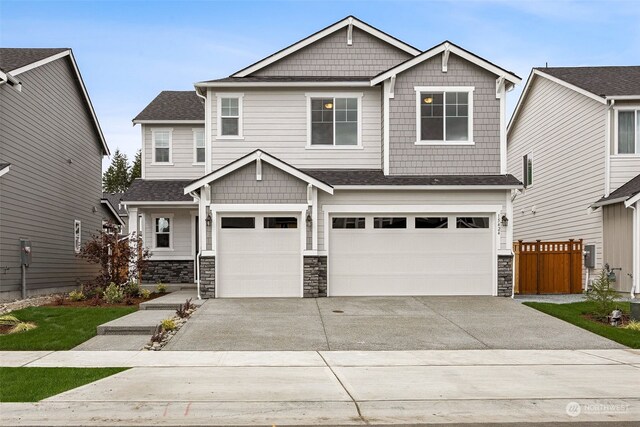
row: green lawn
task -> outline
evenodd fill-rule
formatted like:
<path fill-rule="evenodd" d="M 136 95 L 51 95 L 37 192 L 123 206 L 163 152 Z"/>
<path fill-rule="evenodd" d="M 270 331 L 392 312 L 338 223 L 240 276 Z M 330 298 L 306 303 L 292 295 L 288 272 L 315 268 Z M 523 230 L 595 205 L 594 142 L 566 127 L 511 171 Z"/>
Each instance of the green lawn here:
<path fill-rule="evenodd" d="M 97 326 L 117 318 L 136 311 L 138 307 L 30 307 L 10 313 L 23 321 L 34 322 L 38 327 L 30 331 L 14 334 L 0 336 L 0 350 L 68 350 L 95 336 Z"/>
<path fill-rule="evenodd" d="M 619 343 L 634 349 L 640 349 L 640 331 L 634 331 L 610 326 L 584 318 L 583 315 L 588 314 L 594 310 L 593 302 L 581 302 L 565 304 L 561 304 L 530 302 L 523 303 L 528 306 L 555 317 Z M 630 309 L 628 302 L 622 302 L 618 304 L 622 310 L 628 313 Z"/>
<path fill-rule="evenodd" d="M 20 367 L 16 368 L 2 367 L 0 371 L 0 402 L 35 402 L 60 393 L 95 381 L 123 371 L 128 368 L 60 368 Z"/>

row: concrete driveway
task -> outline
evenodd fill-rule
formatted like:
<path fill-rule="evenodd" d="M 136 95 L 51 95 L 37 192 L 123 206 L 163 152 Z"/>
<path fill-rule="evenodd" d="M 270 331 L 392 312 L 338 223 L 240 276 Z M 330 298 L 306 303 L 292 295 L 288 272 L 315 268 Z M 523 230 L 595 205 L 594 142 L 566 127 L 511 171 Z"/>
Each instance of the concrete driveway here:
<path fill-rule="evenodd" d="M 316 350 L 408 350 L 509 349 L 593 349 L 624 348 L 618 344 L 506 298 L 486 297 L 335 297 L 315 299 L 209 299 L 166 346 L 164 350 Z"/>

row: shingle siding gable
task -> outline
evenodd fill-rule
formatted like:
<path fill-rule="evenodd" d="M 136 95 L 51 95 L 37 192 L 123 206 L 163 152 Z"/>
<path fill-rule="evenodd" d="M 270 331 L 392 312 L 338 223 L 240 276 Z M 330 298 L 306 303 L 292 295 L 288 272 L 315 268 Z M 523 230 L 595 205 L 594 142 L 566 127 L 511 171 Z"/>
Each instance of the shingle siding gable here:
<path fill-rule="evenodd" d="M 340 29 L 318 41 L 273 63 L 266 67 L 251 74 L 253 76 L 373 76 L 394 66 L 408 59 L 411 55 L 375 37 L 364 31 L 354 27 L 352 34 L 353 45 L 347 45 L 347 28 Z"/>

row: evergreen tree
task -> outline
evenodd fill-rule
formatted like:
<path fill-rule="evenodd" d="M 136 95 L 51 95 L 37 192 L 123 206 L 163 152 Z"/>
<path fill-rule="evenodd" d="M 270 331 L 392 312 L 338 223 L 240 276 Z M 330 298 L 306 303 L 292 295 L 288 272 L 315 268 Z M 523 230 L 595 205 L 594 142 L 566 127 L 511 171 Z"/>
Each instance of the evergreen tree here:
<path fill-rule="evenodd" d="M 141 178 L 141 150 L 138 150 L 135 156 L 133 164 L 131 168 L 129 180 L 129 184 L 130 186 L 133 181 L 133 180 L 137 178 Z"/>
<path fill-rule="evenodd" d="M 104 192 L 115 193 L 124 192 L 128 188 L 130 180 L 130 168 L 127 157 L 126 155 L 122 153 L 117 149 L 114 154 L 111 164 L 104 173 L 102 179 Z"/>

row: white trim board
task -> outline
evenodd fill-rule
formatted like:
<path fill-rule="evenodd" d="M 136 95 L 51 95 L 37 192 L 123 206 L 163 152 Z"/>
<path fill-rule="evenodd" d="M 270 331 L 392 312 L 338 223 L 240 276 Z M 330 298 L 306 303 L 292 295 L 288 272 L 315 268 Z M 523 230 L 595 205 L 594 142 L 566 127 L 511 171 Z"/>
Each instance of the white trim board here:
<path fill-rule="evenodd" d="M 242 81 L 234 82 L 219 82 L 211 81 L 199 82 L 194 84 L 195 88 L 203 87 L 212 88 L 235 87 L 316 87 L 370 87 L 369 80 L 365 81 L 308 81 L 269 82 L 246 82 Z"/>
<path fill-rule="evenodd" d="M 278 159 L 260 150 L 257 150 L 201 178 L 185 187 L 184 194 L 187 194 L 228 174 L 259 159 L 268 163 L 277 168 L 330 194 L 333 194 L 333 187 L 308 175 Z"/>
<path fill-rule="evenodd" d="M 524 185 L 444 185 L 337 185 L 333 186 L 334 190 L 396 190 L 400 191 L 405 190 L 434 190 L 438 191 L 459 190 L 499 190 L 522 189 Z"/>
<path fill-rule="evenodd" d="M 102 204 L 106 205 L 109 210 L 117 220 L 121 226 L 124 226 L 124 222 L 120 216 L 115 210 L 111 203 L 110 203 L 108 199 L 101 199 L 101 204 Z"/>
<path fill-rule="evenodd" d="M 496 75 L 504 78 L 513 84 L 519 84 L 522 80 L 514 74 L 506 71 L 495 65 L 446 41 L 438 45 L 405 62 L 398 65 L 371 79 L 371 86 L 376 85 L 425 61 L 441 53 L 448 51 L 466 60 L 491 72 Z"/>
<path fill-rule="evenodd" d="M 367 24 L 352 16 L 349 16 L 345 18 L 279 51 L 233 74 L 232 77 L 245 77 L 319 40 L 345 27 L 354 26 L 385 42 L 414 56 L 420 54 L 419 50 L 377 29 Z M 345 33 L 345 43 L 347 43 L 347 36 Z"/>
<path fill-rule="evenodd" d="M 4 175 L 10 171 L 11 166 L 10 164 L 4 168 L 0 170 L 0 177 Z"/>
<path fill-rule="evenodd" d="M 205 120 L 132 120 L 133 125 L 134 124 L 176 124 L 205 124 Z"/>

